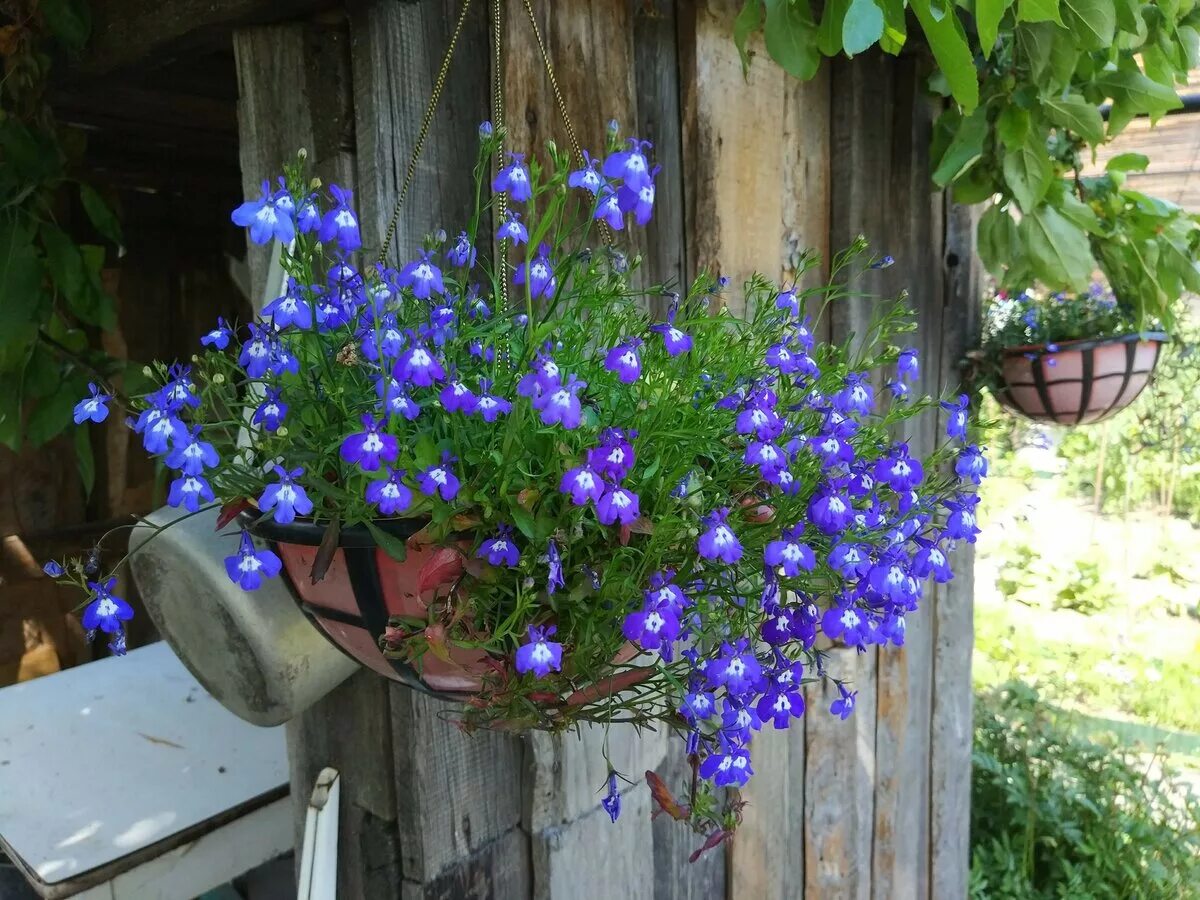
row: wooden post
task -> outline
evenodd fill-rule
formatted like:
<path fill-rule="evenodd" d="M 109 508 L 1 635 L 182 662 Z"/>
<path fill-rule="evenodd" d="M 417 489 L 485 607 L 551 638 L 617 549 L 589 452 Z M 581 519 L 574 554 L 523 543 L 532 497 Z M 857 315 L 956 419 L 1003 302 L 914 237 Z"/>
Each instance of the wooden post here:
<path fill-rule="evenodd" d="M 702 898 L 951 897 L 966 893 L 970 734 L 971 558 L 959 553 L 959 581 L 930 592 L 902 650 L 833 651 L 829 667 L 859 690 L 857 714 L 845 722 L 828 715 L 829 691 L 808 691 L 809 714 L 788 732 L 758 736 L 745 826 L 733 844 L 688 865 L 696 837 L 665 819 L 651 825 L 645 785 L 626 787 L 622 819 L 614 826 L 597 806 L 609 759 L 636 782 L 645 768 L 658 768 L 676 786 L 687 776 L 678 745 L 622 729 L 587 728 L 580 736 L 461 734 L 443 717 L 449 706 L 362 673 L 288 727 L 294 791 L 303 800 L 322 766 L 338 767 L 344 779 L 339 896 L 379 898 Z M 730 34 L 739 4 L 728 0 L 662 1 L 598 4 L 580 0 L 536 0 L 534 6 L 570 115 L 584 145 L 599 150 L 610 117 L 654 140 L 662 164 L 656 220 L 641 244 L 647 283 L 691 278 L 701 267 L 739 281 L 758 271 L 779 280 L 793 278 L 801 248 L 812 247 L 826 257 L 861 233 L 898 264 L 871 276 L 868 288 L 888 294 L 906 287 L 918 311 L 924 372 L 920 389 L 933 392 L 957 380 L 956 364 L 976 329 L 972 218 L 930 190 L 927 144 L 935 108 L 921 91 L 921 62 L 872 54 L 829 65 L 813 83 L 794 83 L 760 53 L 746 81 Z M 244 172 L 252 183 L 304 144 L 322 175 L 355 185 L 367 247 L 380 245 L 458 3 L 444 0 L 409 3 L 354 0 L 347 21 L 245 30 L 237 34 Z M 482 6 L 469 20 L 395 238 L 393 261 L 412 258 L 426 232 L 466 220 L 476 124 L 489 115 L 487 18 Z M 531 151 L 551 137 L 566 149 L 565 134 L 520 0 L 510 0 L 504 25 L 511 147 Z M 853 300 L 834 312 L 829 337 L 861 332 L 870 310 Z M 906 435 L 915 452 L 928 452 L 942 436 L 932 421 Z M 329 51 L 314 57 L 314 28 Z"/>

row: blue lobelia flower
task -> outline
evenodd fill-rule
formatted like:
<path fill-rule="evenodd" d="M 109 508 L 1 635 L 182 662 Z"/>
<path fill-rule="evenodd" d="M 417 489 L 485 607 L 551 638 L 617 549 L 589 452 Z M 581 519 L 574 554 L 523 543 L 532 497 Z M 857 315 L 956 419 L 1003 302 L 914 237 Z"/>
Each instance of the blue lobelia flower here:
<path fill-rule="evenodd" d="M 431 352 L 426 345 L 409 332 L 409 336 L 412 342 L 408 350 L 401 356 L 396 371 L 402 381 L 426 388 L 445 379 L 445 371 L 441 363 Z"/>
<path fill-rule="evenodd" d="M 676 357 L 691 350 L 693 345 L 693 337 L 675 326 L 674 322 L 677 310 L 674 303 L 668 313 L 666 322 L 651 325 L 649 329 L 662 337 L 666 351 L 670 357 Z"/>
<path fill-rule="evenodd" d="M 539 248 L 538 253 L 529 264 L 521 263 L 514 272 L 513 280 L 516 285 L 525 285 L 527 281 L 530 295 L 533 299 L 544 298 L 551 298 L 556 290 L 557 284 L 555 273 L 548 257 L 549 251 L 549 245 L 543 244 Z"/>
<path fill-rule="evenodd" d="M 330 191 L 337 204 L 325 213 L 318 232 L 318 239 L 326 245 L 335 239 L 340 250 L 345 253 L 351 253 L 360 248 L 362 244 L 358 219 L 351 207 L 352 192 L 335 185 L 330 185 Z"/>
<path fill-rule="evenodd" d="M 499 416 L 508 414 L 511 410 L 511 403 L 507 400 L 491 393 L 492 381 L 488 379 L 481 379 L 477 405 L 475 411 L 487 422 L 494 422 Z"/>
<path fill-rule="evenodd" d="M 604 183 L 598 170 L 600 161 L 592 158 L 587 150 L 582 150 L 582 154 L 584 163 L 582 168 L 571 172 L 568 177 L 568 186 L 589 191 L 592 195 L 597 195 Z"/>
<path fill-rule="evenodd" d="M 771 542 L 765 547 L 764 560 L 769 566 L 782 568 L 784 575 L 788 577 L 798 577 L 801 571 L 811 571 L 815 566 L 815 556 L 811 547 L 801 541 L 804 531 L 803 524 L 797 524 L 784 530 L 782 539 Z"/>
<path fill-rule="evenodd" d="M 731 565 L 741 559 L 743 552 L 742 546 L 736 535 L 725 522 L 730 510 L 726 507 L 715 510 L 704 518 L 703 522 L 709 528 L 698 538 L 697 551 L 701 557 L 711 560 L 718 560 Z"/>
<path fill-rule="evenodd" d="M 262 194 L 259 199 L 246 201 L 233 211 L 231 217 L 233 222 L 240 227 L 249 227 L 251 240 L 258 244 L 265 244 L 276 238 L 286 245 L 295 238 L 295 227 L 292 216 L 294 205 L 289 195 L 283 192 L 272 195 L 269 183 L 265 180 L 262 184 Z"/>
<path fill-rule="evenodd" d="M 895 259 L 890 255 L 886 255 L 878 260 L 870 264 L 870 268 L 875 269 L 885 269 L 890 267 L 895 264 Z"/>
<path fill-rule="evenodd" d="M 903 350 L 900 354 L 897 361 L 897 375 L 906 381 L 916 379 L 919 375 L 919 355 L 917 349 L 909 347 Z"/>
<path fill-rule="evenodd" d="M 252 423 L 261 425 L 267 432 L 274 432 L 279 429 L 288 411 L 288 405 L 281 401 L 281 390 L 267 386 L 265 398 L 256 409 L 252 417 Z"/>
<path fill-rule="evenodd" d="M 772 442 L 760 441 L 750 441 L 744 453 L 743 460 L 747 465 L 757 466 L 765 478 L 787 467 L 787 458 L 782 449 Z"/>
<path fill-rule="evenodd" d="M 879 459 L 874 467 L 874 477 L 877 482 L 888 486 L 898 493 L 911 491 L 922 482 L 924 473 L 921 462 L 911 457 L 906 443 L 899 443 L 894 446 L 889 454 Z"/>
<path fill-rule="evenodd" d="M 515 245 L 528 243 L 529 237 L 526 228 L 520 221 L 519 214 L 510 210 L 498 229 L 497 236 L 499 241 L 510 240 Z"/>
<path fill-rule="evenodd" d="M 843 389 L 833 396 L 834 409 L 845 415 L 850 415 L 855 413 L 866 415 L 872 411 L 874 403 L 873 391 L 865 373 L 850 373 L 845 377 Z"/>
<path fill-rule="evenodd" d="M 439 399 L 444 409 L 448 412 L 462 412 L 466 415 L 471 415 L 478 407 L 479 401 L 476 395 L 463 383 L 456 379 L 451 379 L 443 388 L 439 395 Z"/>
<path fill-rule="evenodd" d="M 461 231 L 453 246 L 446 253 L 446 258 L 453 265 L 457 267 L 471 268 L 476 264 L 477 252 L 465 231 Z"/>
<path fill-rule="evenodd" d="M 365 499 L 377 507 L 384 516 L 391 516 L 408 509 L 412 501 L 412 491 L 401 481 L 407 470 L 390 467 L 388 477 L 371 481 L 365 491 Z"/>
<path fill-rule="evenodd" d="M 678 710 L 680 715 L 693 726 L 711 717 L 715 712 L 715 697 L 710 691 L 696 690 L 685 694 Z"/>
<path fill-rule="evenodd" d="M 253 591 L 261 586 L 263 577 L 275 577 L 280 572 L 282 564 L 280 558 L 269 549 L 256 550 L 249 532 L 243 528 L 238 552 L 224 559 L 227 574 L 231 581 L 247 591 Z"/>
<path fill-rule="evenodd" d="M 785 729 L 789 727 L 793 718 L 799 718 L 803 716 L 805 709 L 804 700 L 798 686 L 794 686 L 785 690 L 772 687 L 766 692 L 759 701 L 757 708 L 758 715 L 764 720 L 770 720 L 776 729 Z"/>
<path fill-rule="evenodd" d="M 128 651 L 127 644 L 127 637 L 124 630 L 119 630 L 111 635 L 107 648 L 112 655 L 116 657 L 122 657 L 126 656 Z"/>
<path fill-rule="evenodd" d="M 749 695 L 760 690 L 763 680 L 762 667 L 755 655 L 747 650 L 747 641 L 744 639 L 733 645 L 724 644 L 720 656 L 713 660 L 706 668 L 706 675 L 710 683 L 715 687 L 724 686 L 729 693 L 734 696 Z"/>
<path fill-rule="evenodd" d="M 706 757 L 699 767 L 700 776 L 712 781 L 715 786 L 720 787 L 734 786 L 743 788 L 754 774 L 750 764 L 749 751 L 745 748 L 730 748 L 722 753 L 712 753 Z"/>
<path fill-rule="evenodd" d="M 300 294 L 300 288 L 295 279 L 289 279 L 288 289 L 284 295 L 274 300 L 263 309 L 263 316 L 270 319 L 275 329 L 283 329 L 293 325 L 300 329 L 311 329 L 313 319 L 310 305 Z"/>
<path fill-rule="evenodd" d="M 121 622 L 130 620 L 134 615 L 132 607 L 123 599 L 113 594 L 117 581 L 115 577 L 101 583 L 88 581 L 86 586 L 92 591 L 92 599 L 83 612 L 82 621 L 84 628 L 90 632 L 98 629 L 109 634 L 118 633 L 122 628 Z"/>
<path fill-rule="evenodd" d="M 676 613 L 669 605 L 647 603 L 642 609 L 626 616 L 623 622 L 622 631 L 625 638 L 644 650 L 658 650 L 671 646 L 680 634 L 680 623 Z"/>
<path fill-rule="evenodd" d="M 650 167 L 644 151 L 652 147 L 649 142 L 632 138 L 628 139 L 629 149 L 612 153 L 605 159 L 602 170 L 605 177 L 613 179 L 621 179 L 625 187 L 635 191 L 645 186 L 653 184 Z"/>
<path fill-rule="evenodd" d="M 553 595 L 557 589 L 565 586 L 563 567 L 560 552 L 555 541 L 552 539 L 548 541 L 546 557 L 547 569 L 547 593 Z"/>
<path fill-rule="evenodd" d="M 523 162 L 524 154 L 509 153 L 509 164 L 501 169 L 497 174 L 492 183 L 492 190 L 498 192 L 506 192 L 513 201 L 524 203 L 532 198 L 529 170 Z"/>
<path fill-rule="evenodd" d="M 302 486 L 294 482 L 304 471 L 303 467 L 288 471 L 276 464 L 273 470 L 279 481 L 266 487 L 258 502 L 259 508 L 264 512 L 274 511 L 273 518 L 277 523 L 288 524 L 295 520 L 297 514 L 305 517 L 313 511 L 313 505 Z"/>
<path fill-rule="evenodd" d="M 432 253 L 427 251 L 422 253 L 420 259 L 409 262 L 401 271 L 398 280 L 399 286 L 410 288 L 418 299 L 427 300 L 432 294 L 445 295 L 445 289 L 441 270 L 432 261 Z"/>
<path fill-rule="evenodd" d="M 74 408 L 73 418 L 76 425 L 81 424 L 85 421 L 90 421 L 96 423 L 101 423 L 105 421 L 110 413 L 107 404 L 113 399 L 109 395 L 102 393 L 97 385 L 89 382 L 88 386 L 90 396 L 79 402 Z"/>
<path fill-rule="evenodd" d="M 983 453 L 977 445 L 972 444 L 963 448 L 959 452 L 955 462 L 955 472 L 961 478 L 979 485 L 984 477 L 988 475 L 988 462 Z"/>
<path fill-rule="evenodd" d="M 601 445 L 588 451 L 588 461 L 593 468 L 606 478 L 618 482 L 624 479 L 634 464 L 636 458 L 634 450 L 621 429 L 609 427 L 602 430 L 600 437 Z M 636 432 L 631 432 L 629 437 L 636 437 Z"/>
<path fill-rule="evenodd" d="M 853 511 L 848 500 L 837 487 L 831 484 L 823 486 L 811 498 L 808 511 L 810 521 L 824 534 L 831 535 L 841 532 L 851 520 Z"/>
<path fill-rule="evenodd" d="M 889 551 L 871 568 L 867 576 L 870 587 L 880 596 L 894 604 L 907 605 L 917 594 L 918 584 L 910 574 L 906 565 L 908 559 L 893 551 Z"/>
<path fill-rule="evenodd" d="M 605 796 L 601 801 L 601 805 L 604 810 L 609 816 L 611 821 L 614 823 L 618 820 L 621 809 L 621 798 L 618 790 L 616 772 L 610 771 L 607 782 L 607 792 Z"/>
<path fill-rule="evenodd" d="M 618 375 L 619 380 L 623 383 L 629 384 L 637 381 L 641 374 L 642 367 L 639 349 L 642 342 L 640 338 L 631 338 L 621 343 L 609 350 L 605 359 L 605 367 Z"/>
<path fill-rule="evenodd" d="M 360 326 L 360 346 L 364 356 L 375 363 L 382 358 L 397 359 L 405 346 L 406 338 L 397 322 L 395 314 L 388 312 L 376 320 L 373 327 L 365 321 Z"/>
<path fill-rule="evenodd" d="M 744 435 L 753 434 L 760 440 L 772 440 L 782 434 L 785 424 L 783 420 L 773 409 L 751 402 L 737 416 L 735 427 L 738 434 Z"/>
<path fill-rule="evenodd" d="M 190 433 L 184 432 L 184 436 L 180 437 L 166 459 L 166 465 L 170 468 L 181 472 L 185 475 L 201 475 L 206 468 L 212 468 L 218 465 L 219 457 L 212 444 L 200 439 L 201 426 L 195 425 Z"/>
<path fill-rule="evenodd" d="M 839 542 L 833 546 L 828 555 L 828 562 L 831 567 L 845 578 L 857 578 L 866 575 L 870 567 L 870 556 L 866 548 L 858 544 L 843 542 Z"/>
<path fill-rule="evenodd" d="M 830 706 L 830 712 L 844 720 L 850 716 L 854 710 L 857 694 L 857 690 L 852 692 L 847 690 L 844 684 L 839 683 L 837 686 L 839 691 L 839 697 L 834 700 Z"/>
<path fill-rule="evenodd" d="M 821 630 L 829 639 L 840 640 L 850 646 L 861 646 L 866 640 L 868 633 L 865 615 L 852 605 L 846 604 L 838 604 L 825 611 L 821 620 Z"/>
<path fill-rule="evenodd" d="M 886 386 L 892 394 L 894 399 L 901 401 L 908 399 L 910 392 L 909 386 L 902 381 L 895 379 L 887 379 Z"/>
<path fill-rule="evenodd" d="M 827 469 L 855 462 L 855 453 L 853 447 L 835 433 L 816 434 L 806 442 L 808 448 L 822 461 L 822 467 Z"/>
<path fill-rule="evenodd" d="M 602 221 L 615 230 L 624 230 L 624 215 L 619 201 L 617 192 L 611 188 L 606 186 L 601 195 L 594 214 L 594 219 Z"/>
<path fill-rule="evenodd" d="M 296 226 L 299 233 L 304 234 L 312 233 L 320 227 L 321 215 L 314 196 L 310 195 L 301 200 L 297 208 L 295 216 Z"/>
<path fill-rule="evenodd" d="M 943 401 L 940 405 L 948 414 L 946 426 L 947 437 L 965 440 L 967 438 L 969 399 L 967 394 L 961 394 L 957 402 L 949 401 Z"/>
<path fill-rule="evenodd" d="M 400 415 L 410 422 L 420 415 L 420 406 L 408 395 L 400 381 L 394 376 L 386 376 L 380 375 L 376 381 L 376 393 L 379 397 L 387 414 L 392 415 Z"/>
<path fill-rule="evenodd" d="M 945 535 L 953 540 L 964 539 L 973 544 L 979 532 L 975 512 L 979 499 L 977 495 L 960 495 L 959 497 L 944 501 L 943 504 L 949 512 L 946 523 L 945 530 Z"/>
<path fill-rule="evenodd" d="M 721 734 L 728 739 L 741 743 L 749 743 L 753 737 L 753 732 L 761 728 L 762 722 L 753 707 L 745 705 L 739 699 L 727 697 L 723 707 Z"/>
<path fill-rule="evenodd" d="M 48 577 L 57 578 L 61 576 L 65 573 L 65 569 L 61 564 L 54 560 L 49 560 L 43 566 L 43 571 Z"/>
<path fill-rule="evenodd" d="M 793 318 L 799 318 L 801 313 L 801 301 L 794 287 L 783 289 L 777 296 L 775 302 L 776 308 L 784 310 Z"/>
<path fill-rule="evenodd" d="M 223 317 L 219 317 L 217 321 L 217 327 L 212 329 L 202 336 L 200 341 L 203 346 L 212 347 L 219 351 L 223 351 L 227 348 L 232 336 L 232 330 L 226 321 Z"/>
<path fill-rule="evenodd" d="M 215 498 L 212 489 L 204 475 L 182 475 L 171 482 L 168 493 L 167 501 L 169 506 L 176 507 L 183 506 L 188 512 L 198 512 L 201 502 L 213 502 Z"/>
<path fill-rule="evenodd" d="M 368 413 L 364 413 L 361 420 L 365 430 L 346 437 L 340 445 L 340 456 L 345 462 L 357 464 L 363 471 L 376 471 L 383 462 L 394 463 L 398 454 L 398 441 L 396 437 L 380 431 L 386 424 L 386 417 L 376 418 Z"/>
<path fill-rule="evenodd" d="M 478 128 L 478 134 L 481 141 L 485 141 L 491 138 L 494 133 L 494 129 L 492 123 L 486 119 L 485 121 L 481 122 Z"/>
<path fill-rule="evenodd" d="M 449 501 L 454 499 L 460 488 L 460 483 L 451 465 L 458 460 L 447 451 L 443 451 L 440 463 L 428 467 L 418 476 L 418 485 L 423 494 L 430 496 L 438 495 L 445 501 Z"/>
<path fill-rule="evenodd" d="M 640 507 L 638 495 L 622 487 L 612 486 L 603 494 L 597 502 L 597 516 L 602 525 L 611 525 L 618 522 L 622 525 L 630 525 L 640 517 Z"/>
<path fill-rule="evenodd" d="M 954 578 L 946 553 L 935 543 L 926 543 L 914 554 L 911 570 L 913 575 L 919 578 L 926 578 L 932 576 L 937 583 L 946 583 Z"/>
<path fill-rule="evenodd" d="M 587 386 L 587 382 L 578 379 L 573 373 L 566 382 L 546 391 L 541 396 L 535 399 L 533 405 L 539 412 L 542 423 L 547 425 L 560 424 L 566 429 L 570 430 L 580 426 L 582 419 L 582 406 L 577 394 Z"/>
<path fill-rule="evenodd" d="M 248 326 L 252 336 L 243 344 L 239 358 L 239 363 L 251 378 L 262 378 L 267 372 L 271 364 L 271 342 L 269 333 L 265 327 L 252 323 Z"/>
<path fill-rule="evenodd" d="M 515 567 L 519 562 L 520 554 L 515 542 L 512 527 L 506 524 L 499 524 L 497 535 L 484 541 L 475 556 L 486 560 L 491 566 L 500 566 Z"/>
<path fill-rule="evenodd" d="M 622 185 L 617 191 L 618 201 L 622 212 L 633 213 L 636 224 L 640 227 L 646 227 L 652 216 L 656 190 L 654 180 L 662 167 L 655 167 L 650 173 L 649 181 L 637 188 L 633 188 L 627 185 Z"/>
<path fill-rule="evenodd" d="M 536 678 L 543 678 L 552 671 L 561 671 L 562 644 L 548 640 L 556 633 L 556 627 L 552 625 L 544 628 L 535 627 L 531 624 L 528 628 L 528 642 L 518 649 L 515 658 L 515 667 L 518 673 L 533 673 Z"/>
<path fill-rule="evenodd" d="M 605 490 L 606 484 L 596 471 L 587 463 L 568 470 L 563 476 L 560 482 L 560 492 L 570 495 L 573 504 L 579 506 L 586 505 L 589 501 L 598 502 Z"/>
<path fill-rule="evenodd" d="M 155 454 L 165 453 L 176 439 L 186 431 L 181 420 L 167 408 L 165 399 L 160 391 L 149 397 L 152 407 L 142 411 L 132 425 L 134 432 L 142 434 L 144 447 L 148 453 Z"/>

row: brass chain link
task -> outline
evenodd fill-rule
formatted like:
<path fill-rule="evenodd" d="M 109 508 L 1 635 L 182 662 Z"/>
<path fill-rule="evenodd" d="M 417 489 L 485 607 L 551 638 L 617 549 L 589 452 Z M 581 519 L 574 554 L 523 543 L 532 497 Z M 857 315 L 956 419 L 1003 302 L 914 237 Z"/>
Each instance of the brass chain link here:
<path fill-rule="evenodd" d="M 498 141 L 494 169 L 497 174 L 504 164 L 506 141 L 504 129 L 504 95 L 502 53 L 503 0 L 492 0 L 492 43 L 491 64 L 493 125 Z M 497 290 L 499 297 L 499 309 L 504 310 L 508 308 L 507 255 L 508 239 L 500 239 L 497 251 Z M 505 192 L 498 192 L 494 201 L 498 220 L 494 223 L 497 231 L 507 217 L 507 196 Z"/>
<path fill-rule="evenodd" d="M 530 0 L 522 0 L 533 32 L 536 44 L 541 55 L 556 104 L 566 130 L 572 153 L 580 166 L 586 165 L 582 149 L 568 113 L 566 103 L 559 85 Z M 606 221 L 600 220 L 600 229 L 603 240 L 607 247 L 613 245 L 614 237 Z"/>
<path fill-rule="evenodd" d="M 402 184 L 382 245 L 379 256 L 379 263 L 385 263 L 387 255 L 397 227 L 402 205 L 414 178 L 421 153 L 429 132 L 436 109 L 446 82 L 448 71 L 471 4 L 472 0 L 464 0 L 461 10 L 439 68 Z"/>

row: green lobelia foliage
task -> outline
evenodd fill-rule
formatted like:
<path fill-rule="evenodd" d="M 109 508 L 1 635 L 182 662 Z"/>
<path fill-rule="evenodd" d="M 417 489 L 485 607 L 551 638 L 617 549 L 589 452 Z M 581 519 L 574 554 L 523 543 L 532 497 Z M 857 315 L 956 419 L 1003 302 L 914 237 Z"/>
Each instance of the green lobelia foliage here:
<path fill-rule="evenodd" d="M 1200 880 L 1200 801 L 1184 780 L 1173 777 L 1158 758 L 1148 760 L 1132 750 L 1082 737 L 1071 717 L 1044 703 L 1037 690 L 1021 682 L 1011 682 L 977 697 L 971 805 L 971 897 L 993 900 L 1037 900 L 1063 897 L 1159 900 L 1193 897 Z"/>
<path fill-rule="evenodd" d="M 1200 11 L 1193 0 L 1147 3 L 1125 0 L 829 0 L 815 19 L 808 0 L 746 0 L 733 35 L 747 65 L 749 36 L 763 29 L 767 53 L 789 73 L 805 79 L 816 73 L 822 57 L 856 55 L 877 44 L 885 52 L 897 55 L 909 40 L 908 28 L 914 18 L 937 66 L 929 86 L 952 100 L 935 125 L 932 147 L 933 181 L 952 190 L 957 201 L 969 204 L 995 200 L 979 222 L 979 254 L 1002 288 L 1020 288 L 1037 279 L 1053 290 L 1083 290 L 1096 268 L 1102 270 L 1122 303 L 1142 323 L 1156 318 L 1170 327 L 1174 305 L 1183 291 L 1200 291 L 1200 274 L 1194 260 L 1200 237 L 1196 219 L 1175 205 L 1126 188 L 1125 172 L 1145 169 L 1146 157 L 1123 153 L 1110 161 L 1104 176 L 1084 179 L 1079 173 L 1095 149 L 1120 133 L 1137 116 L 1156 118 L 1183 105 L 1176 93 L 1190 69 L 1200 65 Z"/>
<path fill-rule="evenodd" d="M 119 221 L 94 187 L 78 178 L 78 160 L 83 150 L 76 132 L 67 132 L 55 122 L 45 97 L 53 54 L 81 50 L 90 32 L 90 18 L 83 0 L 15 0 L 0 11 L 0 49 L 5 73 L 0 85 L 0 444 L 16 450 L 24 440 L 36 447 L 57 436 L 70 424 L 70 410 L 92 378 L 116 374 L 118 363 L 96 348 L 98 332 L 115 326 L 115 308 L 99 277 L 107 251 L 101 243 L 81 243 L 63 226 L 62 213 L 76 201 L 90 221 L 95 239 L 120 246 L 121 240 Z M 90 491 L 93 473 L 91 446 L 83 432 L 76 441 L 81 476 Z"/>

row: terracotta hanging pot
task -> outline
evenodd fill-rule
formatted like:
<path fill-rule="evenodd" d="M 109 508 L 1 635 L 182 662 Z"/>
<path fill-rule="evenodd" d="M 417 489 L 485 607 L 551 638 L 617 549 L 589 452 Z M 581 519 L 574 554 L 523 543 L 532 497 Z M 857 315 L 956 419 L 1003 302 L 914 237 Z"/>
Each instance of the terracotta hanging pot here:
<path fill-rule="evenodd" d="M 1086 424 L 1102 420 L 1130 405 L 1146 386 L 1157 364 L 1162 346 L 1169 338 L 1164 332 L 1144 332 L 1106 338 L 1069 341 L 1048 345 L 1031 345 L 1005 348 L 1002 364 L 1002 385 L 996 393 L 997 400 L 1005 407 L 1032 421 L 1066 425 Z"/>
<path fill-rule="evenodd" d="M 426 652 L 417 663 L 385 655 L 379 644 L 393 615 L 426 621 L 430 604 L 446 598 L 469 565 L 470 544 L 442 546 L 416 543 L 408 541 L 429 523 L 426 519 L 381 520 L 376 524 L 391 536 L 406 542 L 407 556 L 402 563 L 386 553 L 364 525 L 342 528 L 337 549 L 322 580 L 312 583 L 311 572 L 326 526 L 300 520 L 284 525 L 269 519 L 257 522 L 252 530 L 271 544 L 283 563 L 283 572 L 303 613 L 333 644 L 362 665 L 390 679 L 442 699 L 465 702 L 482 689 L 485 675 L 503 670 L 508 663 L 481 650 L 447 646 L 449 661 Z M 630 668 L 566 696 L 547 695 L 544 701 L 572 706 L 587 703 L 635 684 L 653 673 L 653 668 Z M 621 665 L 639 655 L 636 647 L 627 643 L 612 661 Z"/>

